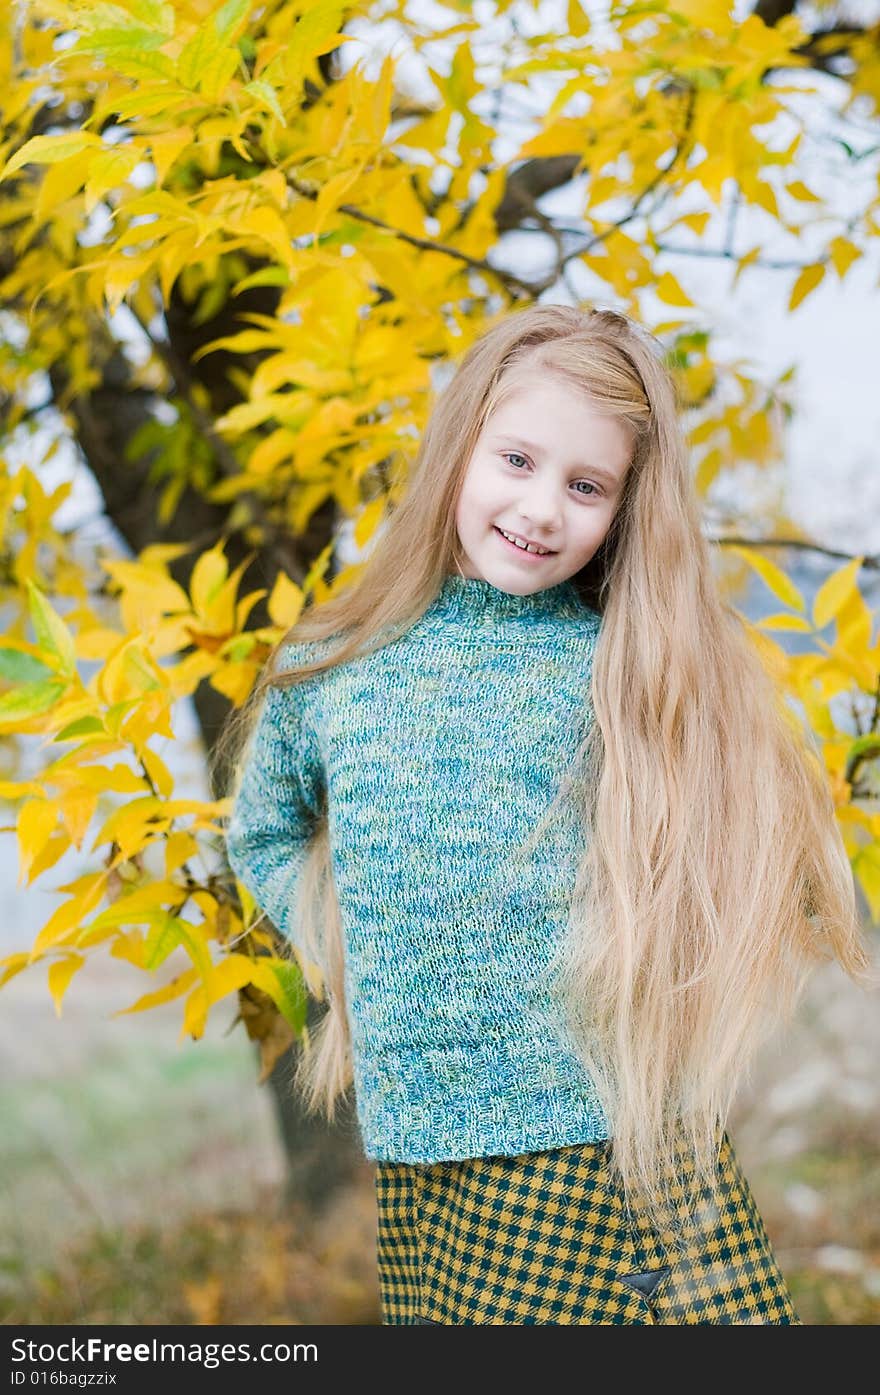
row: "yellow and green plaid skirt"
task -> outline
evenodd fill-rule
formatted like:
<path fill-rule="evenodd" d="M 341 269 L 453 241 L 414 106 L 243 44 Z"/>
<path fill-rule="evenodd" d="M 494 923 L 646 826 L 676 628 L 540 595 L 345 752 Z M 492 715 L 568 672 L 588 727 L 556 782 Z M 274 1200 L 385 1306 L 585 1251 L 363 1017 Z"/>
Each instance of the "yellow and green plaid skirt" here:
<path fill-rule="evenodd" d="M 378 1213 L 377 1256 L 384 1325 L 441 1324 L 800 1324 L 751 1192 L 725 1132 L 720 1149 L 717 1190 L 700 1198 L 701 1227 L 672 1242 L 629 1212 L 610 1174 L 608 1143 L 582 1144 L 515 1156 L 491 1156 L 423 1165 L 381 1161 L 375 1164 Z M 676 1178 L 685 1191 L 687 1176 Z"/>

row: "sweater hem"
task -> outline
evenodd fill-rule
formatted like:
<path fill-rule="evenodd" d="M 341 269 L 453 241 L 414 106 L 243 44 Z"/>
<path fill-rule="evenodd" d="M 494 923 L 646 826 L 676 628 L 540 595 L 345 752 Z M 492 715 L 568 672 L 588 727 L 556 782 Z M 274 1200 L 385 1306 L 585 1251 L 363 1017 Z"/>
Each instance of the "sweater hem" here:
<path fill-rule="evenodd" d="M 386 1130 L 374 1123 L 368 1132 L 360 1126 L 364 1153 L 368 1161 L 428 1164 L 487 1156 L 513 1156 L 585 1143 L 606 1142 L 609 1137 L 608 1127 L 599 1105 L 587 1106 L 579 1113 L 542 1121 L 511 1113 L 510 1101 L 488 1101 L 485 1111 L 481 1113 L 479 1102 L 469 1102 L 465 1110 L 471 1117 L 468 1126 L 462 1118 L 462 1101 L 456 1101 L 452 1109 L 440 1103 L 425 1106 L 424 1113 L 431 1116 L 434 1127 L 429 1131 L 416 1127 L 418 1120 L 396 1117 Z M 500 1103 L 505 1117 L 498 1118 Z"/>

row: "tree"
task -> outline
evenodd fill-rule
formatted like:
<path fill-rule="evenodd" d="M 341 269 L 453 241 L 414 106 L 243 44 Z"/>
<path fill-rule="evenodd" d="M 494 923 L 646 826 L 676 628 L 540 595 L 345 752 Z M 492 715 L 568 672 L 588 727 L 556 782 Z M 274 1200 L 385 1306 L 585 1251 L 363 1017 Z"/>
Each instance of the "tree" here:
<path fill-rule="evenodd" d="M 456 2 L 429 22 L 404 3 L 330 0 L 113 0 L 37 0 L 4 4 L 0 291 L 7 329 L 2 362 L 4 598 L 14 617 L 0 651 L 0 731 L 44 738 L 42 765 L 34 778 L 4 781 L 0 794 L 14 803 L 23 877 L 44 877 L 71 846 L 88 850 L 94 866 L 71 884 L 31 950 L 2 961 L 2 980 L 42 962 L 57 1006 L 90 954 L 109 951 L 162 980 L 127 1010 L 183 998 L 183 1031 L 199 1038 L 212 1007 L 232 994 L 280 1100 L 286 1056 L 312 1010 L 301 970 L 228 872 L 222 848 L 223 799 L 181 799 L 162 747 L 174 742 L 173 703 L 192 697 L 208 750 L 230 705 L 243 701 L 271 647 L 313 592 L 318 601 L 352 576 L 338 548 L 338 524 L 350 521 L 363 548 L 398 494 L 439 377 L 498 309 L 544 296 L 610 303 L 644 320 L 662 342 L 685 405 L 698 487 L 710 506 L 720 483 L 747 463 L 767 469 L 781 459 L 791 371 L 770 384 L 716 351 L 713 326 L 669 261 L 713 255 L 731 264 L 733 282 L 768 261 L 792 282 L 788 311 L 877 246 L 877 182 L 857 215 L 843 219 L 801 178 L 796 157 L 831 83 L 846 96 L 825 143 L 845 171 L 877 162 L 880 29 L 848 23 L 809 30 L 797 4 L 763 3 L 740 21 L 721 0 L 613 5 L 597 24 L 578 0 L 559 6 L 559 24 L 540 31 L 536 4 L 499 0 L 479 18 Z M 729 587 L 754 568 L 785 607 L 751 633 L 805 712 L 823 755 L 853 869 L 875 920 L 880 919 L 880 823 L 872 777 L 880 750 L 880 652 L 857 576 L 877 558 L 847 558 L 808 607 L 788 577 L 755 544 L 719 529 Z M 54 519 L 70 488 L 45 489 L 37 463 L 15 470 L 8 452 L 49 420 L 74 439 L 132 556 L 98 555 L 84 563 Z M 823 244 L 804 258 L 766 258 L 765 245 L 781 233 Z M 743 209 L 762 210 L 767 236 L 745 248 L 738 230 Z M 328 1176 L 320 1146 L 298 1180 L 317 1197 Z M 394 51 L 373 62 L 367 50 L 379 20 L 394 27 Z M 790 657 L 769 635 L 774 628 L 810 636 L 808 652 Z M 772 526 L 791 546 L 811 544 L 780 514 Z M 400 75 L 404 56 L 428 95 L 414 95 Z M 550 212 L 548 197 L 565 190 L 575 215 Z M 855 734 L 837 716 L 841 696 L 852 704 Z M 522 271 L 522 246 L 540 269 Z"/>

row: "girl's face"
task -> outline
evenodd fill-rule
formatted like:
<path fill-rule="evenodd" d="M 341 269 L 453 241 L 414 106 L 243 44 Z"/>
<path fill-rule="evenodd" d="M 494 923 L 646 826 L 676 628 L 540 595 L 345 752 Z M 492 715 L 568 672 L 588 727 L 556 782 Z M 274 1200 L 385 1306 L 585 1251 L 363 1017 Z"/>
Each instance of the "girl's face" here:
<path fill-rule="evenodd" d="M 463 575 L 487 580 L 499 589 L 523 596 L 569 579 L 590 560 L 606 536 L 619 504 L 632 449 L 631 430 L 619 419 L 595 411 L 584 396 L 559 377 L 544 373 L 514 389 L 487 419 L 467 467 L 456 514 Z M 541 552 L 525 550 L 503 534 L 537 546 Z"/>

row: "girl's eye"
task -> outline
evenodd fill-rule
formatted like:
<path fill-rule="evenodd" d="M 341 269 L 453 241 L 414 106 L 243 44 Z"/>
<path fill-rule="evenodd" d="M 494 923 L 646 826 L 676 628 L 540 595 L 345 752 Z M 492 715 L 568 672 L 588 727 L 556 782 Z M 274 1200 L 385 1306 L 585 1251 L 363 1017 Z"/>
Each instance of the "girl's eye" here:
<path fill-rule="evenodd" d="M 520 452 L 502 452 L 502 458 L 510 462 L 515 470 L 520 470 L 521 467 L 513 463 L 515 459 L 523 462 L 526 466 L 530 463 Z M 579 488 L 575 491 L 580 493 L 585 497 L 591 497 L 598 494 L 598 490 L 591 482 L 581 480 L 576 484 L 585 486 L 584 490 Z"/>

